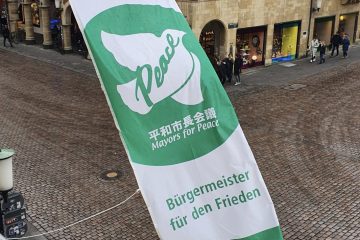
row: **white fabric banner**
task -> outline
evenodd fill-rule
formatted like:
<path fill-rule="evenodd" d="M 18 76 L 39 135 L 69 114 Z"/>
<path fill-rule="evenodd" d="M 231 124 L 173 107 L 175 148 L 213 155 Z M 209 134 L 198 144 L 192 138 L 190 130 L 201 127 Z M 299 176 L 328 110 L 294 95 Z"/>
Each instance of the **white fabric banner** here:
<path fill-rule="evenodd" d="M 236 114 L 208 59 L 174 0 L 69 0 L 92 57 L 103 89 L 136 176 L 140 188 L 155 226 L 161 239 L 178 240 L 190 239 L 203 240 L 227 240 L 234 239 L 281 240 L 282 236 L 272 201 L 238 121 Z"/>

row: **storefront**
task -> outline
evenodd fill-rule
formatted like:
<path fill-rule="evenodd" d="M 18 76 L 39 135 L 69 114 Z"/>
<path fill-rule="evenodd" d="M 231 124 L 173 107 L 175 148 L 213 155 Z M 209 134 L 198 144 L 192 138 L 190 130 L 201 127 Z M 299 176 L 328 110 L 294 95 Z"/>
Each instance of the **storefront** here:
<path fill-rule="evenodd" d="M 295 21 L 297 22 L 292 22 L 277 24 L 275 24 L 274 29 L 273 49 L 272 58 L 272 63 L 279 62 L 290 61 L 295 59 L 298 57 L 299 49 L 299 40 L 301 21 Z"/>
<path fill-rule="evenodd" d="M 200 43 L 208 56 L 211 57 L 217 56 L 220 57 L 220 47 L 224 45 L 225 35 L 225 29 L 222 23 L 216 20 L 214 20 L 205 25 L 200 35 Z"/>
<path fill-rule="evenodd" d="M 339 29 L 340 33 L 344 34 L 345 32 L 349 37 L 351 42 L 353 42 L 356 40 L 356 36 L 358 25 L 357 27 L 359 11 L 355 13 L 351 13 L 345 14 L 340 15 L 339 24 Z"/>
<path fill-rule="evenodd" d="M 267 28 L 266 26 L 257 27 L 238 29 L 236 39 L 236 44 L 237 52 L 243 56 L 243 62 L 244 60 L 243 67 L 245 68 L 257 66 L 264 65 L 265 59 L 265 52 Z"/>
<path fill-rule="evenodd" d="M 314 32 L 313 37 L 316 37 L 322 41 L 323 41 L 327 44 L 325 45 L 330 45 L 331 43 L 331 38 L 335 31 L 335 16 L 331 16 L 327 17 L 317 18 L 315 19 L 314 28 Z"/>

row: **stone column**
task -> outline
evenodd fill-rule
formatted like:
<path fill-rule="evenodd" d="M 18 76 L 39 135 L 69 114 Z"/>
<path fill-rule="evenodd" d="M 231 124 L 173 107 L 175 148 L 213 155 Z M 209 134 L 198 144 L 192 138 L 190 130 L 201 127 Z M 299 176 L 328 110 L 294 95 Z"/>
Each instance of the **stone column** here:
<path fill-rule="evenodd" d="M 191 5 L 191 22 L 192 30 L 196 38 L 199 39 L 200 37 L 201 31 L 202 33 L 202 28 L 201 23 L 198 12 L 198 3 L 194 4 L 195 3 L 190 3 Z"/>
<path fill-rule="evenodd" d="M 265 61 L 265 66 L 268 66 L 272 64 L 272 58 L 273 44 L 274 30 L 274 26 L 273 24 L 269 24 L 267 30 L 266 42 Z"/>
<path fill-rule="evenodd" d="M 358 20 L 357 25 L 356 38 L 356 42 L 359 43 L 360 43 L 360 17 L 358 13 L 357 20 Z"/>
<path fill-rule="evenodd" d="M 46 49 L 52 48 L 53 47 L 52 34 L 51 36 L 50 24 L 49 5 L 49 0 L 42 0 L 40 6 L 41 22 L 41 26 L 43 34 L 43 47 Z"/>
<path fill-rule="evenodd" d="M 25 32 L 26 36 L 25 41 L 26 44 L 35 44 L 35 38 L 33 26 L 32 19 L 31 5 L 31 1 L 29 0 L 24 0 L 23 4 L 24 8 L 24 12 L 23 12 L 25 20 Z"/>
<path fill-rule="evenodd" d="M 309 45 L 314 36 L 315 20 L 318 16 L 319 18 L 319 13 L 318 15 L 315 11 L 313 14 L 312 12 L 310 26 L 310 30 L 308 34 L 309 34 L 309 40 L 307 44 L 308 45 Z M 336 19 L 335 26 L 335 30 L 338 29 L 338 22 Z M 337 16 L 336 18 L 338 18 Z"/>
<path fill-rule="evenodd" d="M 9 22 L 10 28 L 10 32 L 14 32 L 17 31 L 17 21 L 19 20 L 18 9 L 18 1 L 16 0 L 9 0 L 7 1 L 8 5 Z"/>
<path fill-rule="evenodd" d="M 234 29 L 225 29 L 225 31 L 227 35 L 226 40 L 227 38 L 226 45 L 226 53 L 229 54 L 232 47 L 232 56 L 235 57 L 236 51 L 236 40 L 237 28 L 232 28 Z M 227 27 L 226 25 L 225 28 Z"/>
<path fill-rule="evenodd" d="M 62 25 L 63 37 L 63 48 L 65 53 L 67 53 L 72 52 L 71 35 L 71 24 L 64 24 Z"/>
<path fill-rule="evenodd" d="M 339 28 L 340 22 L 340 18 L 341 14 L 336 14 L 335 17 L 334 33 L 335 33 L 340 30 Z"/>

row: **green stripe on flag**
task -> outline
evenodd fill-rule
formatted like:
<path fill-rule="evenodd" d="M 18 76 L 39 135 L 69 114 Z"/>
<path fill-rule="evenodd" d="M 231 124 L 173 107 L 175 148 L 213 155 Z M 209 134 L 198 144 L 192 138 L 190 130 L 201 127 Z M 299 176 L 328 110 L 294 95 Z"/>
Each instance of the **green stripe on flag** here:
<path fill-rule="evenodd" d="M 283 240 L 282 233 L 280 227 L 275 227 L 261 232 L 254 235 L 249 236 L 244 238 L 234 239 L 235 240 Z"/>

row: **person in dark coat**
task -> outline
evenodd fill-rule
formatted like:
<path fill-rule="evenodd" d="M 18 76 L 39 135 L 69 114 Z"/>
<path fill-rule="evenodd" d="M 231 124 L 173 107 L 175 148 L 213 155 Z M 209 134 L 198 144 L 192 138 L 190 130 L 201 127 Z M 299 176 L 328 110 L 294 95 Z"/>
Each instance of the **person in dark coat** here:
<path fill-rule="evenodd" d="M 208 55 L 210 61 L 219 79 L 221 78 L 220 71 L 218 63 L 218 58 L 217 60 L 216 56 L 210 56 Z"/>
<path fill-rule="evenodd" d="M 219 66 L 220 72 L 220 77 L 221 75 L 220 80 L 223 85 L 224 85 L 226 81 L 228 70 L 228 64 L 226 56 L 225 58 L 223 58 L 220 62 Z"/>
<path fill-rule="evenodd" d="M 342 39 L 339 33 L 339 30 L 335 35 L 334 34 L 332 38 L 331 39 L 332 48 L 331 57 L 334 55 L 335 48 L 336 50 L 336 56 L 338 56 L 339 52 L 339 47 L 342 41 Z"/>
<path fill-rule="evenodd" d="M 239 85 L 240 83 L 240 75 L 243 64 L 243 59 L 240 53 L 239 52 L 236 56 L 234 64 L 234 73 L 236 81 L 235 85 Z"/>
<path fill-rule="evenodd" d="M 326 45 L 324 41 L 320 41 L 319 49 L 320 55 L 320 60 L 319 64 L 325 63 L 325 57 L 326 49 Z"/>
<path fill-rule="evenodd" d="M 231 83 L 233 75 L 233 72 L 234 62 L 231 54 L 230 53 L 226 59 L 226 63 L 227 67 L 226 75 L 228 82 L 230 82 Z"/>
<path fill-rule="evenodd" d="M 6 46 L 6 40 L 7 38 L 9 42 L 11 47 L 13 47 L 12 43 L 10 39 L 10 33 L 7 25 L 4 25 L 3 30 L 3 39 L 4 37 L 3 44 L 5 48 Z"/>
<path fill-rule="evenodd" d="M 350 44 L 350 40 L 348 35 L 346 34 L 345 33 L 342 41 L 343 47 L 343 58 L 347 58 L 348 56 L 348 52 Z"/>

